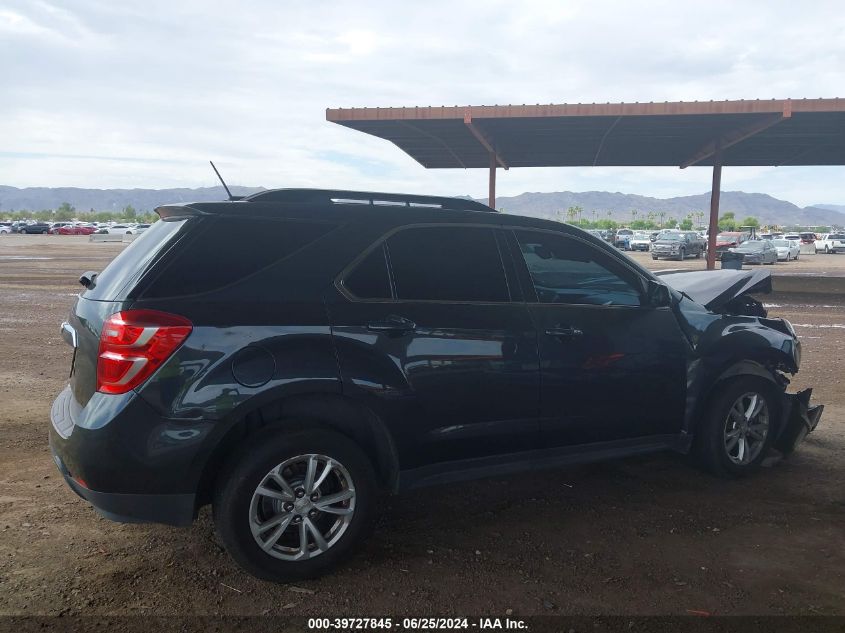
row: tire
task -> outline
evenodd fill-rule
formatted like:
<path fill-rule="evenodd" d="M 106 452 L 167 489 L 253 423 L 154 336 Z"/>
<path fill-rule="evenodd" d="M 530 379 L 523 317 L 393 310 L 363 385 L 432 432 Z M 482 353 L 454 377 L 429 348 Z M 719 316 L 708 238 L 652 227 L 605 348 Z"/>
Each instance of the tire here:
<path fill-rule="evenodd" d="M 47 235 L 49 231 L 48 230 L 44 230 L 43 232 L 42 230 L 42 234 Z"/>
<path fill-rule="evenodd" d="M 684 250 L 683 248 L 679 250 L 678 260 L 683 262 L 686 256 L 685 248 Z"/>
<path fill-rule="evenodd" d="M 824 253 L 826 254 L 830 254 L 830 251 L 828 246 L 826 245 L 824 249 Z"/>
<path fill-rule="evenodd" d="M 376 506 L 377 485 L 373 468 L 368 458 L 354 442 L 335 432 L 321 430 L 285 431 L 277 428 L 264 430 L 242 446 L 226 463 L 217 482 L 213 503 L 213 516 L 218 535 L 230 556 L 248 572 L 261 579 L 284 582 L 316 577 L 330 571 L 362 542 L 370 529 Z M 316 459 L 315 469 L 317 504 L 321 496 L 353 493 L 351 498 L 331 503 L 328 510 L 322 511 L 311 505 L 315 497 L 300 492 L 307 484 L 307 464 L 312 457 Z M 278 473 L 296 493 L 296 498 L 290 497 L 278 482 Z M 325 458 L 330 458 L 335 467 L 324 479 L 320 476 L 329 465 Z M 259 530 L 258 525 L 275 520 L 278 526 Z M 320 532 L 325 550 L 317 545 L 316 532 Z M 303 554 L 302 537 L 304 533 L 306 558 L 296 560 Z M 266 496 L 259 493 L 260 484 L 263 490 L 279 496 Z M 257 539 L 263 540 L 267 549 L 262 549 Z"/>
<path fill-rule="evenodd" d="M 652 255 L 652 259 L 654 260 L 658 260 L 658 256 L 654 255 Z"/>
<path fill-rule="evenodd" d="M 700 259 L 702 256 L 702 251 L 700 250 L 696 253 L 695 257 L 696 259 Z"/>
<path fill-rule="evenodd" d="M 752 376 L 741 376 L 716 385 L 702 417 L 699 422 L 694 444 L 694 449 L 702 465 L 714 475 L 724 478 L 737 478 L 751 474 L 758 470 L 770 447 L 777 429 L 775 428 L 781 412 L 781 398 L 776 386 L 763 378 Z M 759 415 L 743 428 L 742 422 L 732 415 L 732 410 L 739 400 L 745 403 L 738 408 L 747 409 L 746 405 L 751 404 L 749 394 L 754 394 L 765 403 L 761 409 L 766 413 L 766 427 L 762 443 L 758 447 L 759 438 L 751 434 L 753 429 L 760 436 L 763 427 L 755 427 L 754 420 L 762 422 Z M 748 452 L 740 456 L 742 441 Z M 728 434 L 738 431 L 733 426 L 740 426 L 737 434 L 729 438 Z M 735 436 L 741 438 L 729 448 Z"/>

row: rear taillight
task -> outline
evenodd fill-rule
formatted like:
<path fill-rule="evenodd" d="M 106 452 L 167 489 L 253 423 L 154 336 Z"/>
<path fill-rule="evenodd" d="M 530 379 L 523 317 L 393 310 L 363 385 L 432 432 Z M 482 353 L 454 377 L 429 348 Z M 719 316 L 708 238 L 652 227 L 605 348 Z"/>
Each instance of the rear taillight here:
<path fill-rule="evenodd" d="M 153 310 L 130 310 L 113 314 L 104 322 L 100 338 L 97 366 L 97 391 L 109 394 L 119 394 L 128 392 L 144 382 L 183 342 L 192 330 L 192 323 L 184 317 Z"/>

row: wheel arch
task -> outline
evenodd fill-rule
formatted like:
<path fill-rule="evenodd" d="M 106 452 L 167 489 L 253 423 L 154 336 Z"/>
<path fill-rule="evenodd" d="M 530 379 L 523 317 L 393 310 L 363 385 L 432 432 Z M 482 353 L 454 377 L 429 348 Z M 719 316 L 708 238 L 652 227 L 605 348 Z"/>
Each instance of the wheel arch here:
<path fill-rule="evenodd" d="M 696 434 L 714 394 L 720 386 L 731 380 L 742 377 L 755 377 L 767 381 L 775 392 L 782 395 L 785 391 L 785 378 L 771 368 L 768 358 L 754 358 L 731 362 L 713 372 L 712 378 L 703 385 L 697 397 L 690 430 L 694 440 Z M 782 421 L 780 417 L 776 422 L 778 426 L 776 433 L 782 428 Z M 782 401 L 778 403 L 783 411 L 783 405 Z"/>
<path fill-rule="evenodd" d="M 293 395 L 261 405 L 239 415 L 215 444 L 202 467 L 197 486 L 197 507 L 204 505 L 211 501 L 217 476 L 226 460 L 244 442 L 255 434 L 270 429 L 276 429 L 280 433 L 309 429 L 323 429 L 340 433 L 358 444 L 371 461 L 379 483 L 386 491 L 395 492 L 398 482 L 399 464 L 397 451 L 392 437 L 382 420 L 371 410 L 360 402 L 339 394 L 323 393 Z"/>

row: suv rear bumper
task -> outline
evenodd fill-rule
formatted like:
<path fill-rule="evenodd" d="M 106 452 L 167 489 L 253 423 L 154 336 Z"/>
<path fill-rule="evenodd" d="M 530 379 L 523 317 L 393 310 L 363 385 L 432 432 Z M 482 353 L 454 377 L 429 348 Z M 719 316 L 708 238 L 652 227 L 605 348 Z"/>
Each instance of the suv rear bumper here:
<path fill-rule="evenodd" d="M 112 396 L 99 394 L 81 409 L 69 386 L 56 399 L 50 413 L 49 443 L 54 462 L 70 488 L 93 505 L 97 512 L 109 519 L 122 522 L 150 522 L 174 525 L 190 525 L 195 517 L 197 472 L 191 467 L 205 463 L 198 456 L 202 434 L 194 429 L 184 437 L 178 432 L 174 433 L 172 421 L 156 416 L 153 410 L 135 394 Z"/>
<path fill-rule="evenodd" d="M 51 450 L 54 461 L 69 487 L 79 496 L 89 502 L 100 515 L 110 520 L 125 523 L 159 523 L 177 526 L 190 526 L 194 519 L 195 509 L 195 494 L 134 494 L 108 493 L 91 490 L 74 480 L 53 447 L 51 442 Z"/>

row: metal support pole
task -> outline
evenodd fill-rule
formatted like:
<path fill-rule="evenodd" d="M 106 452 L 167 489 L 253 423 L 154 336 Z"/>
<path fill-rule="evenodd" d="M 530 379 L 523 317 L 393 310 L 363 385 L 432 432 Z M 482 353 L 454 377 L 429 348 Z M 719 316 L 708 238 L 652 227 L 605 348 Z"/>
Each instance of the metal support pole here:
<path fill-rule="evenodd" d="M 489 182 L 488 205 L 495 210 L 496 186 L 496 175 L 497 161 L 495 152 L 490 152 Z"/>
<path fill-rule="evenodd" d="M 719 229 L 718 224 L 720 201 L 721 173 L 722 167 L 721 162 L 722 158 L 721 147 L 721 143 L 717 141 L 716 150 L 714 158 L 711 193 L 710 214 L 708 237 L 707 264 L 707 270 L 715 270 L 716 246 L 716 239 Z"/>

